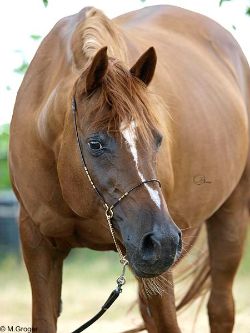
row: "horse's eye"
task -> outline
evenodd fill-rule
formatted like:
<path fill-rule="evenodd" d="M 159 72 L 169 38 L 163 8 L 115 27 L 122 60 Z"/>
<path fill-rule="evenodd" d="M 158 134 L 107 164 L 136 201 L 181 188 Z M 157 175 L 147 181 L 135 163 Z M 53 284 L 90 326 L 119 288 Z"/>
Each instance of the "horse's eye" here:
<path fill-rule="evenodd" d="M 158 149 L 161 145 L 163 138 L 164 137 L 160 134 L 158 134 L 156 138 L 156 145 Z"/>
<path fill-rule="evenodd" d="M 102 150 L 103 148 L 102 144 L 98 141 L 90 141 L 88 144 L 91 150 L 97 151 L 98 150 Z"/>

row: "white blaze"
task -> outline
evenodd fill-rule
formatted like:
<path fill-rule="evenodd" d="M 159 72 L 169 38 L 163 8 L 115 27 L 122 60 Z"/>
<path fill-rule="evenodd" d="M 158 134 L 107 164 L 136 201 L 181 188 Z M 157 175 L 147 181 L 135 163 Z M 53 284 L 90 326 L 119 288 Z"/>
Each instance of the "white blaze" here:
<path fill-rule="evenodd" d="M 136 125 L 134 121 L 132 121 L 129 126 L 125 127 L 122 123 L 120 129 L 122 134 L 124 138 L 127 143 L 132 155 L 135 162 L 137 171 L 139 176 L 142 181 L 146 181 L 143 175 L 139 170 L 138 163 L 138 155 L 136 145 L 136 135 L 135 131 Z M 151 198 L 159 209 L 161 208 L 161 198 L 160 200 L 159 192 L 150 187 L 149 184 L 144 184 L 149 193 L 149 194 Z"/>

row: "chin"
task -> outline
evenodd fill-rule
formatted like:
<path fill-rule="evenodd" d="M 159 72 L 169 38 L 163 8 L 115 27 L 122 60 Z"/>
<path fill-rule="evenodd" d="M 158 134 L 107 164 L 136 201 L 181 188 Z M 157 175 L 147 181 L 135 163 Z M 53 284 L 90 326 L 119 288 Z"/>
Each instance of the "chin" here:
<path fill-rule="evenodd" d="M 162 274 L 168 270 L 172 265 L 165 267 L 167 266 L 165 266 L 160 269 L 150 269 L 149 267 L 145 268 L 147 269 L 139 268 L 137 266 L 130 263 L 130 267 L 132 271 L 137 278 L 152 278 L 160 276 Z"/>

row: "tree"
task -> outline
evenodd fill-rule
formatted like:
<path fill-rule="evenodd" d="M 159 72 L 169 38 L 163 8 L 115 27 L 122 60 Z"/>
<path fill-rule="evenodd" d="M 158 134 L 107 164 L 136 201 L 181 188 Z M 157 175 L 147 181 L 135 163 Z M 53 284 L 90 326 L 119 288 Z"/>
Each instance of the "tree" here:
<path fill-rule="evenodd" d="M 219 6 L 223 6 L 221 5 L 225 2 L 232 1 L 230 0 L 220 0 L 219 5 Z M 246 15 L 249 15 L 250 17 L 250 7 L 249 5 L 246 9 Z"/>

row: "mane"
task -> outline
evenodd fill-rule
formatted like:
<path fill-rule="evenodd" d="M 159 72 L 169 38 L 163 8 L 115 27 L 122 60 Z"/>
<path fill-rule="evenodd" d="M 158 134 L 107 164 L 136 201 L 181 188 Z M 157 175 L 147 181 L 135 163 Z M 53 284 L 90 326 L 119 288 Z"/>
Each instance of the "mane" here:
<path fill-rule="evenodd" d="M 86 112 L 84 112 L 84 119 L 91 122 L 91 127 L 97 131 L 104 131 L 121 133 L 119 129 L 129 127 L 134 121 L 138 133 L 145 143 L 149 143 L 153 137 L 153 132 L 158 130 L 158 123 L 152 111 L 151 101 L 149 99 L 149 93 L 144 85 L 127 70 L 124 67 L 119 61 L 110 58 L 108 71 L 104 78 L 101 86 L 93 94 L 88 97 L 86 104 Z"/>
<path fill-rule="evenodd" d="M 85 21 L 81 31 L 83 45 L 82 50 L 87 60 L 81 76 L 79 80 L 85 80 L 93 58 L 97 51 L 102 47 L 108 45 L 108 50 L 109 60 L 108 69 L 100 87 L 89 96 L 85 104 L 84 121 L 88 120 L 91 124 L 91 128 L 97 131 L 104 131 L 120 133 L 121 126 L 123 127 L 130 126 L 133 121 L 136 124 L 137 132 L 145 143 L 149 143 L 153 136 L 153 132 L 159 127 L 155 116 L 152 111 L 151 101 L 151 94 L 143 83 L 131 74 L 126 65 L 127 61 L 127 48 L 125 42 L 121 33 L 112 21 L 107 18 L 101 11 L 92 8 L 87 12 Z"/>
<path fill-rule="evenodd" d="M 93 58 L 93 57 L 99 49 L 105 46 L 108 46 L 108 55 L 119 59 L 125 63 L 127 63 L 127 47 L 121 32 L 114 22 L 109 19 L 103 12 L 95 8 L 92 8 L 86 12 L 86 16 L 80 31 L 82 39 L 82 50 L 87 59 Z"/>

